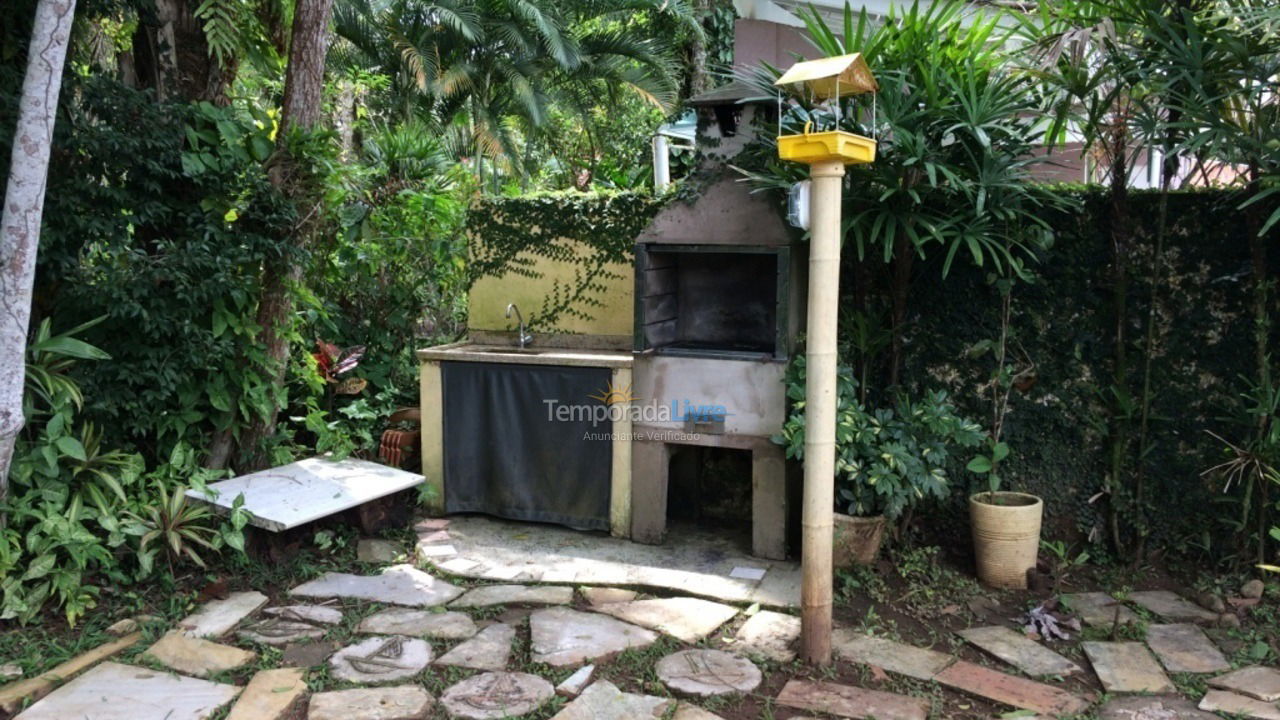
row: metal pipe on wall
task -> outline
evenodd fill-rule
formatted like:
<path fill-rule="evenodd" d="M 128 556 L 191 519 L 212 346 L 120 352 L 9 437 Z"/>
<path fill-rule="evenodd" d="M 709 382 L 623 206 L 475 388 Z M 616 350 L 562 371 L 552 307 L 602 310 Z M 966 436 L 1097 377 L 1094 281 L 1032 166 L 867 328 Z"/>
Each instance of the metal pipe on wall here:
<path fill-rule="evenodd" d="M 666 136 L 658 134 L 653 136 L 652 141 L 653 164 L 654 170 L 654 186 L 655 192 L 660 193 L 666 190 L 670 184 L 670 150 Z"/>

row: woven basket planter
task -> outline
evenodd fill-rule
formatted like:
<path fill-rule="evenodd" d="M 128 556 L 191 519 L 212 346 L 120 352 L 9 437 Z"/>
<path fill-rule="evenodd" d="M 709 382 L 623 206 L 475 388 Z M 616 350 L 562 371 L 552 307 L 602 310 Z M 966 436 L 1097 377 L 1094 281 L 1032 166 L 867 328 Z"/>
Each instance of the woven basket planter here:
<path fill-rule="evenodd" d="M 1028 494 L 1011 492 L 983 493 L 970 496 L 969 507 L 978 578 L 986 585 L 997 588 L 1022 589 L 1027 588 L 1027 572 L 1036 566 L 1043 511 L 1042 499 Z"/>
<path fill-rule="evenodd" d="M 856 565 L 870 565 L 876 561 L 882 543 L 885 520 L 884 516 L 860 517 L 834 513 L 833 544 L 833 567 L 838 570 L 847 569 Z"/>

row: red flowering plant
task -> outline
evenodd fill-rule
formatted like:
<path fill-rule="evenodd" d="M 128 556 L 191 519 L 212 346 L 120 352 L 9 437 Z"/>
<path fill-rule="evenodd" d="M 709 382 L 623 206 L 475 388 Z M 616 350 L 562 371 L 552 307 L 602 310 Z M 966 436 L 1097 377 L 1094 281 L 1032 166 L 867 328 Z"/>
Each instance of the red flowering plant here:
<path fill-rule="evenodd" d="M 351 377 L 341 378 L 357 367 L 366 350 L 366 346 L 353 346 L 345 349 L 321 340 L 317 340 L 317 350 L 313 355 L 318 373 L 327 385 L 335 386 L 331 389 L 336 394 L 352 395 L 360 393 L 368 384 L 364 378 Z"/>

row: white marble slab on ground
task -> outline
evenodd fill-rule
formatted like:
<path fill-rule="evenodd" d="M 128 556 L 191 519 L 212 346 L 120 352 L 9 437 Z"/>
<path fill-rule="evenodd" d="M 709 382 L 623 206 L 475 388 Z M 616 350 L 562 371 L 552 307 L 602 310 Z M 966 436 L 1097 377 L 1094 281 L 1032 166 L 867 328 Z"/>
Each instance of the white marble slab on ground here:
<path fill-rule="evenodd" d="M 449 532 L 459 556 L 478 563 L 473 567 L 445 566 L 445 561 L 430 563 L 463 577 L 512 583 L 533 582 L 654 588 L 734 603 L 755 603 L 774 608 L 799 607 L 801 574 L 797 563 L 767 560 L 751 557 L 741 543 L 729 534 L 676 527 L 670 529 L 663 545 L 645 545 L 597 533 L 576 531 L 555 526 L 502 520 L 480 516 L 457 516 L 450 519 Z M 767 570 L 761 581 L 729 577 L 736 567 L 756 567 Z"/>
<path fill-rule="evenodd" d="M 179 621 L 178 628 L 188 636 L 200 638 L 216 638 L 226 634 L 244 619 L 265 605 L 268 600 L 267 596 L 256 591 L 234 592 L 223 598 L 209 601 L 183 620 Z"/>
<path fill-rule="evenodd" d="M 86 718 L 94 720 L 203 720 L 234 699 L 242 690 L 236 686 L 212 682 L 111 662 L 105 662 L 66 684 L 18 715 L 14 720 L 68 720 Z"/>
<path fill-rule="evenodd" d="M 380 464 L 351 458 L 338 461 L 317 457 L 209 484 L 210 495 L 194 489 L 187 490 L 187 497 L 206 502 L 228 512 L 239 495 L 244 496 L 244 509 L 251 514 L 250 525 L 278 533 L 421 484 L 424 476 Z"/>
<path fill-rule="evenodd" d="M 415 607 L 428 607 L 445 604 L 463 594 L 463 590 L 409 565 L 396 565 L 384 569 L 379 575 L 367 576 L 330 572 L 290 590 L 288 594 L 304 597 L 333 598 L 348 598 Z"/>

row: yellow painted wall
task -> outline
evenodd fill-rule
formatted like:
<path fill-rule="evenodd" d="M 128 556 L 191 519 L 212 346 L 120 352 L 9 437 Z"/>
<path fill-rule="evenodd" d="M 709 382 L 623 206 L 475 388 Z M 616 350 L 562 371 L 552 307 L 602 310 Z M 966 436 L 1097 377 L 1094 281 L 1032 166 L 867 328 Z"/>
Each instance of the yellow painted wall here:
<path fill-rule="evenodd" d="M 501 276 L 480 278 L 473 285 L 469 294 L 468 325 L 473 330 L 496 331 L 515 330 L 516 319 L 505 319 L 505 309 L 509 303 L 515 302 L 527 320 L 539 310 L 557 280 L 564 287 L 576 287 L 575 273 L 582 266 L 522 252 L 520 259 L 530 264 L 521 266 L 521 273 L 527 268 L 540 276 L 535 277 L 509 272 Z M 622 336 L 631 336 L 633 332 L 634 302 L 634 264 L 618 262 L 607 267 L 618 278 L 606 278 L 602 282 L 606 290 L 590 295 L 603 306 L 578 305 L 590 317 L 589 321 L 572 314 L 562 314 L 553 329 L 565 333 Z M 569 248 L 583 247 L 575 240 L 561 238 L 555 241 Z"/>

